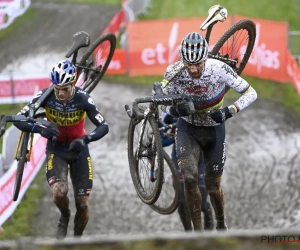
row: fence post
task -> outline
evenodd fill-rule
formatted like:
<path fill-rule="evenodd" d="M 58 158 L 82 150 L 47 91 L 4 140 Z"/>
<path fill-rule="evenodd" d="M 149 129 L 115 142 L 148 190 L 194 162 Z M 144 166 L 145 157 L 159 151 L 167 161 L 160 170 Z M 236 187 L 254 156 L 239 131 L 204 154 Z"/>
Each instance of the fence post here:
<path fill-rule="evenodd" d="M 15 89 L 13 77 L 13 71 L 11 70 L 9 71 L 10 75 L 10 85 L 11 89 L 12 103 L 15 103 Z"/>

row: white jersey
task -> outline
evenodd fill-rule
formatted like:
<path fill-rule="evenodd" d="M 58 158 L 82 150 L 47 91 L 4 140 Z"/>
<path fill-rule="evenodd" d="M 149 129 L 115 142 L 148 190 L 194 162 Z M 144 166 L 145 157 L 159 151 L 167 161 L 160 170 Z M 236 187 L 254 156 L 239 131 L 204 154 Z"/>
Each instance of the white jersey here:
<path fill-rule="evenodd" d="M 204 71 L 200 79 L 192 79 L 187 70 L 186 70 L 182 61 L 175 62 L 167 67 L 164 77 L 165 78 L 162 82 L 164 94 L 186 94 L 192 97 L 196 111 L 195 115 L 192 123 L 192 116 L 186 116 L 181 118 L 184 120 L 197 126 L 215 126 L 219 124 L 212 120 L 207 111 L 222 108 L 226 85 L 243 95 L 233 104 L 233 105 L 237 112 L 249 106 L 257 97 L 256 91 L 242 78 L 235 73 L 230 66 L 216 59 L 207 59 Z"/>

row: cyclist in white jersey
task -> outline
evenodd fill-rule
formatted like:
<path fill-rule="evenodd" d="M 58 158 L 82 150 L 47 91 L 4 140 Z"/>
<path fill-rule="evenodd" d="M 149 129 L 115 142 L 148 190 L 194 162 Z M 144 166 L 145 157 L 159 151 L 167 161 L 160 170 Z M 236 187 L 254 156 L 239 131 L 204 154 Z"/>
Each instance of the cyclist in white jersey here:
<path fill-rule="evenodd" d="M 208 47 L 207 43 L 200 33 L 193 32 L 186 35 L 182 41 L 179 51 L 181 60 L 168 66 L 164 75 L 164 79 L 162 82 L 164 94 L 187 94 L 191 96 L 196 110 L 195 114 L 191 115 L 189 107 L 185 102 L 172 106 L 165 107 L 165 111 L 173 116 L 180 117 L 177 122 L 176 139 L 176 154 L 179 166 L 184 176 L 185 192 L 188 205 L 190 212 L 194 230 L 203 230 L 201 220 L 201 195 L 198 186 L 198 166 L 199 158 L 202 151 L 204 156 L 205 166 L 205 184 L 213 206 L 216 218 L 216 230 L 227 230 L 228 228 L 225 220 L 224 203 L 224 195 L 221 186 L 221 178 L 226 157 L 225 152 L 225 121 L 251 104 L 257 97 L 257 93 L 249 84 L 249 83 L 235 73 L 230 66 L 218 60 L 208 58 Z M 226 87 L 229 87 L 242 95 L 232 104 L 223 108 L 223 101 Z"/>

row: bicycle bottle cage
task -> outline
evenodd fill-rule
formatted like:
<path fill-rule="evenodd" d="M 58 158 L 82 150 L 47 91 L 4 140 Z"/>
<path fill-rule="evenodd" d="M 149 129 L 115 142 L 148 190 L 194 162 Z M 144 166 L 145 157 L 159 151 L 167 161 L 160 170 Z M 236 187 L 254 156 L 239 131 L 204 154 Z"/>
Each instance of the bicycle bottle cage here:
<path fill-rule="evenodd" d="M 84 47 L 88 47 L 90 43 L 90 38 L 89 34 L 83 31 L 82 31 L 75 33 L 73 36 L 73 43 L 71 47 L 65 56 L 67 58 L 68 58 L 73 54 L 79 50 L 80 48 Z"/>
<path fill-rule="evenodd" d="M 223 7 L 220 5 L 214 5 L 209 9 L 208 14 L 209 14 L 206 20 L 200 25 L 200 29 L 203 31 L 207 29 L 209 25 L 215 22 L 219 21 L 223 22 L 226 20 L 227 16 L 227 9 Z"/>

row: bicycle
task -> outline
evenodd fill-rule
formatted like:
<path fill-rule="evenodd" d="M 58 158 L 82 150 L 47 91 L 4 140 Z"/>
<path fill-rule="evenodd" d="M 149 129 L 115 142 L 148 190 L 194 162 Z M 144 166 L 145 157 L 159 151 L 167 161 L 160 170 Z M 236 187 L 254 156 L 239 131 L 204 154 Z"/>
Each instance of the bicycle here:
<path fill-rule="evenodd" d="M 161 83 L 154 83 L 153 90 L 155 94 L 154 95 L 135 99 L 132 106 L 132 111 L 128 105 L 125 106 L 126 111 L 130 118 L 128 133 L 128 156 L 130 171 L 133 183 L 138 195 L 143 202 L 149 205 L 153 204 L 158 199 L 163 183 L 164 176 L 163 173 L 163 165 L 164 153 L 161 142 L 159 129 L 157 123 L 159 116 L 158 105 L 176 105 L 177 102 L 187 101 L 192 114 L 195 110 L 191 97 L 183 94 L 165 96 L 162 92 Z M 139 168 L 141 168 L 143 163 L 146 163 L 145 169 L 146 173 L 144 182 L 149 181 L 148 186 L 148 190 L 146 190 L 141 180 L 141 177 L 139 173 Z M 136 127 L 140 122 L 141 128 L 138 133 L 138 141 L 135 143 L 134 136 Z M 148 108 L 137 106 L 141 103 L 150 103 Z M 150 168 L 146 167 L 149 162 Z M 152 131 L 148 131 L 150 127 Z M 135 144 L 137 145 L 135 149 Z"/>
<path fill-rule="evenodd" d="M 69 58 L 72 56 L 72 62 L 77 68 L 78 79 L 75 85 L 90 94 L 97 85 L 104 75 L 113 56 L 116 46 L 116 36 L 112 33 L 107 33 L 102 35 L 98 38 L 90 45 L 90 38 L 89 34 L 81 30 L 73 35 L 73 44 L 64 57 Z M 18 161 L 16 177 L 14 185 L 13 201 L 17 201 L 22 181 L 22 178 L 25 164 L 30 161 L 30 157 L 32 150 L 33 139 L 34 133 L 21 132 L 19 138 L 14 159 Z M 46 126 L 53 126 L 48 123 L 43 123 L 41 117 L 45 117 L 45 111 L 39 109 L 41 105 L 53 91 L 54 86 L 52 84 L 43 95 L 38 100 L 34 105 L 30 105 L 28 118 L 22 117 L 20 115 L 12 116 L 1 116 L 1 126 L 0 137 L 5 133 L 6 123 L 9 122 L 18 122 L 25 121 L 35 123 Z M 86 46 L 87 48 L 78 64 L 77 61 L 78 51 Z"/>
<path fill-rule="evenodd" d="M 132 105 L 132 110 L 125 104 L 125 109 L 130 119 L 128 131 L 128 158 L 131 177 L 138 196 L 145 204 L 151 205 L 155 203 L 160 195 L 162 188 L 163 180 L 163 162 L 164 156 L 158 129 L 158 105 L 169 105 L 166 103 L 175 103 L 176 98 L 173 100 L 171 96 L 163 96 L 161 90 L 157 94 L 150 97 L 136 98 Z M 249 19 L 243 19 L 231 26 L 222 36 L 211 51 L 209 52 L 208 57 L 222 61 L 228 65 L 239 75 L 242 73 L 249 59 L 254 46 L 256 35 L 256 27 L 253 21 Z M 219 5 L 214 5 L 209 10 L 207 19 L 199 26 L 202 31 L 207 30 L 205 36 L 206 41 L 209 43 L 211 32 L 215 23 L 225 21 L 227 17 L 227 10 L 223 7 Z M 146 175 L 140 173 L 142 169 L 141 163 L 147 151 L 152 152 L 150 164 L 150 168 L 145 168 Z M 146 131 L 147 121 L 152 130 L 151 142 L 143 143 L 142 139 Z M 157 206 L 154 210 L 163 214 L 167 214 L 165 208 Z M 139 103 L 146 103 L 149 102 L 149 108 L 138 106 Z M 174 191 L 182 192 L 178 187 Z M 145 178 L 144 183 L 140 180 L 144 176 Z M 169 163 L 168 165 L 172 173 L 172 168 Z M 184 100 L 189 101 L 186 95 Z M 157 89 L 156 82 L 153 87 Z M 170 204 L 173 204 L 173 200 L 170 200 Z M 225 93 L 230 89 L 227 87 Z M 141 123 L 140 129 L 137 125 Z M 137 139 L 135 142 L 135 133 Z M 190 107 L 193 104 L 189 103 Z M 151 150 L 148 149 L 151 145 Z"/>
<path fill-rule="evenodd" d="M 180 194 L 181 187 L 182 181 L 179 177 L 177 170 L 174 165 L 168 153 L 163 149 L 164 165 L 169 167 L 163 169 L 165 170 L 164 174 L 162 190 L 156 202 L 148 206 L 152 209 L 158 213 L 165 215 L 173 213 L 177 208 L 181 197 L 185 197 Z M 160 124 L 163 125 L 159 129 L 161 136 L 174 142 L 175 137 L 175 133 L 176 125 L 174 124 Z"/>

